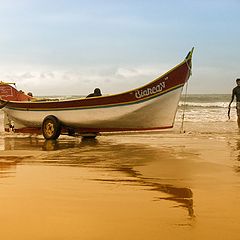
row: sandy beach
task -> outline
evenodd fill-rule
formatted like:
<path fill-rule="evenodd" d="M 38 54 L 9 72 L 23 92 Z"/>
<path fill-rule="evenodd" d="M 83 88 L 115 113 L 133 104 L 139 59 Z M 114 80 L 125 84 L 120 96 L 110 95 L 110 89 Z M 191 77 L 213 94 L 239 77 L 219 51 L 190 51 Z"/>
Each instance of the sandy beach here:
<path fill-rule="evenodd" d="M 15 135 L 2 133 L 0 137 L 0 204 L 1 238 L 5 240 L 60 239 L 182 239 L 239 239 L 240 197 L 240 136 L 238 135 L 235 122 L 202 125 L 185 124 L 186 133 L 179 133 L 179 124 L 171 131 L 159 132 L 104 134 L 95 140 L 84 140 L 80 138 L 62 137 L 57 141 L 46 141 L 40 136 Z"/>
<path fill-rule="evenodd" d="M 0 41 L 1 45 L 0 72 L 0 240 L 240 240 L 240 129 L 237 124 L 240 114 L 240 75 L 239 20 L 240 0 L 204 1 L 185 0 L 181 1 L 104 1 L 8 0 L 2 0 L 0 6 Z M 92 136 L 97 138 L 81 138 L 81 134 Z"/>

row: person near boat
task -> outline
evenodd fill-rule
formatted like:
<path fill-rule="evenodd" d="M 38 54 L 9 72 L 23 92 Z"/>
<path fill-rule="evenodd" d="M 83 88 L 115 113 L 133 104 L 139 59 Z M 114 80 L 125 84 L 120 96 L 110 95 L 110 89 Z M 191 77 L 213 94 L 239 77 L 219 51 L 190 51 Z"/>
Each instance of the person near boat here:
<path fill-rule="evenodd" d="M 95 88 L 93 93 L 90 93 L 87 97 L 87 98 L 91 97 L 102 96 L 101 90 L 99 88 Z"/>
<path fill-rule="evenodd" d="M 235 80 L 237 81 L 236 82 L 237 86 L 233 88 L 232 93 L 231 100 L 228 107 L 228 116 L 230 120 L 230 113 L 231 105 L 234 100 L 235 96 L 236 98 L 236 102 L 237 118 L 238 127 L 240 130 L 240 78 L 239 78 Z"/>

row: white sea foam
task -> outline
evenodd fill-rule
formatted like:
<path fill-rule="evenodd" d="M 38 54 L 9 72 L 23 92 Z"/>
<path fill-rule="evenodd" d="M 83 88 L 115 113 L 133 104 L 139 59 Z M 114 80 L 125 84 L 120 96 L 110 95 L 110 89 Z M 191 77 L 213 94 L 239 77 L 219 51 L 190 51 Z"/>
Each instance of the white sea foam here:
<path fill-rule="evenodd" d="M 183 112 L 184 110 L 185 117 L 185 121 L 194 122 L 204 122 L 202 123 L 211 122 L 224 122 L 228 121 L 228 106 L 232 95 L 222 94 L 212 94 L 214 95 L 206 94 L 196 94 L 194 95 L 188 95 L 185 100 L 185 96 L 182 96 L 180 103 L 179 101 L 179 106 L 176 118 L 176 121 L 181 121 Z M 236 121 L 236 104 L 234 101 L 231 106 L 232 106 L 231 111 L 231 121 Z"/>

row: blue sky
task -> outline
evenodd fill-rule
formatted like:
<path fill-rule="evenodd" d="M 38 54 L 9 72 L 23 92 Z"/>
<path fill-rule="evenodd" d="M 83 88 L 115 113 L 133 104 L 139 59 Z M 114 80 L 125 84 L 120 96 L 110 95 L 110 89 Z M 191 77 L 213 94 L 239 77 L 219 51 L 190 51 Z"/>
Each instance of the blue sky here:
<path fill-rule="evenodd" d="M 240 1 L 236 0 L 171 0 L 165 1 L 157 0 L 123 0 L 119 1 L 101 0 L 75 1 L 47 0 L 0 0 L 0 80 L 5 81 L 15 81 L 18 87 L 27 91 L 31 91 L 36 95 L 56 95 L 87 94 L 96 87 L 100 87 L 105 94 L 115 93 L 131 89 L 146 83 L 181 62 L 189 50 L 194 46 L 195 50 L 193 58 L 193 74 L 189 83 L 189 93 L 230 93 L 235 84 L 235 79 L 240 76 L 240 34 L 239 21 Z"/>

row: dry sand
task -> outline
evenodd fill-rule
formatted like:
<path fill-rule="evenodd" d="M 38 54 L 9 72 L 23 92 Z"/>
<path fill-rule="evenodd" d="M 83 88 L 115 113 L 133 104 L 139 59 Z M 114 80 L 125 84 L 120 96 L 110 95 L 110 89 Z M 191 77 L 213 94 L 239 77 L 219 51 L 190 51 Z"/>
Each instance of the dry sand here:
<path fill-rule="evenodd" d="M 128 239 L 154 239 L 239 239 L 240 205 L 240 136 L 236 131 L 236 127 L 231 123 L 230 131 L 225 131 L 229 126 L 224 125 L 218 126 L 214 124 L 210 127 L 201 125 L 201 132 L 189 124 L 189 131 L 181 135 L 177 130 L 166 132 L 159 132 L 131 134 L 104 134 L 96 140 L 84 140 L 67 137 L 60 138 L 57 142 L 51 141 L 46 141 L 41 137 L 28 137 L 24 135 L 11 135 L 1 134 L 0 139 L 0 225 L 1 239 L 6 240 L 51 240 L 55 239 L 59 240 Z"/>

